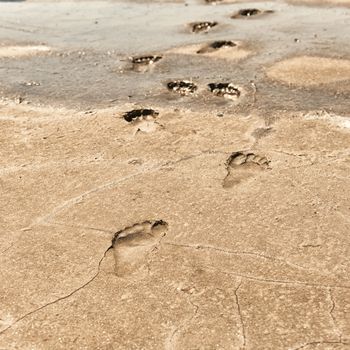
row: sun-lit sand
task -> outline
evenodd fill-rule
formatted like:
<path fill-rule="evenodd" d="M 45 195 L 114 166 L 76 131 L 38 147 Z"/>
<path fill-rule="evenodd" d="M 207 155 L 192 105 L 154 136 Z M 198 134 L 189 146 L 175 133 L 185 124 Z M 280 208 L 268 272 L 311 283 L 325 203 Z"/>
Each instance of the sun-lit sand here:
<path fill-rule="evenodd" d="M 350 345 L 350 240 L 349 235 L 350 161 L 350 47 L 349 11 L 346 7 L 321 3 L 223 1 L 211 6 L 205 1 L 51 1 L 0 2 L 0 350 L 215 350 L 348 350 Z M 199 23 L 194 32 L 192 23 Z"/>

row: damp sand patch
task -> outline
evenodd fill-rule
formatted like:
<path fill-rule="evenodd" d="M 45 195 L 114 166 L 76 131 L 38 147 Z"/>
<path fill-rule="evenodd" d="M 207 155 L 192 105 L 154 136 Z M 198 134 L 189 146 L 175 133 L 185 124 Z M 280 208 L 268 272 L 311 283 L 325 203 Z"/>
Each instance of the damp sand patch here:
<path fill-rule="evenodd" d="M 350 60 L 307 56 L 302 56 L 281 61 L 275 64 L 267 70 L 267 76 L 272 79 L 293 85 L 305 87 L 314 86 L 320 84 L 327 84 L 344 81 L 350 79 Z"/>

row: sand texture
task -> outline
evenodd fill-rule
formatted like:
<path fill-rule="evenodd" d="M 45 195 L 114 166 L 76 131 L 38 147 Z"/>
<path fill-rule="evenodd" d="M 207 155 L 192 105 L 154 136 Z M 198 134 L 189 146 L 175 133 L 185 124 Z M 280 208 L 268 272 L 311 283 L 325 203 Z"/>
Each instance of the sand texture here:
<path fill-rule="evenodd" d="M 81 1 L 0 1 L 0 349 L 62 350 L 73 349 L 126 350 L 266 350 L 350 350 L 350 113 L 350 30 L 348 9 L 335 2 L 330 6 L 270 1 L 209 4 L 205 1 Z M 263 15 L 230 17 L 243 9 Z"/>

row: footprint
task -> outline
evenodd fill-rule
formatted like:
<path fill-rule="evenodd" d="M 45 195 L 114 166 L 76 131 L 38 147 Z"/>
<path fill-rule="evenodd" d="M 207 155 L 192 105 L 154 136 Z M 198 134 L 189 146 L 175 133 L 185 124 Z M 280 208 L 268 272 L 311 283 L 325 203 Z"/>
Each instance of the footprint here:
<path fill-rule="evenodd" d="M 188 94 L 193 94 L 198 88 L 197 89 L 197 85 L 190 81 L 184 80 L 182 81 L 178 80 L 176 81 L 172 81 L 167 84 L 167 86 L 168 90 L 176 92 L 183 96 L 190 95 Z"/>
<path fill-rule="evenodd" d="M 231 83 L 209 83 L 208 86 L 209 90 L 215 95 L 217 96 L 235 100 L 239 98 L 241 94 L 241 91 Z"/>
<path fill-rule="evenodd" d="M 253 8 L 245 8 L 247 9 L 242 9 L 240 10 L 236 13 L 231 16 L 232 19 L 241 18 L 249 18 L 251 17 L 269 13 L 273 13 L 274 11 L 269 10 L 265 11 L 259 9 Z"/>
<path fill-rule="evenodd" d="M 240 183 L 248 178 L 253 176 L 259 172 L 263 171 L 269 168 L 269 161 L 266 157 L 255 154 L 251 152 L 239 151 L 240 152 L 235 152 L 228 158 L 227 163 L 227 175 L 223 182 L 223 188 L 230 188 Z"/>
<path fill-rule="evenodd" d="M 203 22 L 197 22 L 190 24 L 191 28 L 193 33 L 206 33 L 212 28 L 218 25 L 218 22 L 212 22 L 207 21 Z"/>
<path fill-rule="evenodd" d="M 196 52 L 198 54 L 202 54 L 207 53 L 214 52 L 220 49 L 227 48 L 231 48 L 237 46 L 237 44 L 231 41 L 225 40 L 221 40 L 219 41 L 215 41 L 205 46 Z"/>
<path fill-rule="evenodd" d="M 127 122 L 132 123 L 130 122 L 135 122 L 143 120 L 154 120 L 159 114 L 160 113 L 152 109 L 134 109 L 124 114 L 123 117 Z"/>
<path fill-rule="evenodd" d="M 218 59 L 222 59 L 230 61 L 238 61 L 243 59 L 247 57 L 253 53 L 249 48 L 249 46 L 245 43 L 240 41 L 222 40 L 218 40 L 210 42 L 199 44 L 193 44 L 176 47 L 170 49 L 166 52 L 170 54 L 191 55 L 200 55 L 205 57 L 209 57 Z"/>
<path fill-rule="evenodd" d="M 162 59 L 162 56 L 156 55 L 149 55 L 147 56 L 141 56 L 131 57 L 129 58 L 132 64 L 132 69 L 137 72 L 145 72 L 149 70 L 154 64 Z"/>
<path fill-rule="evenodd" d="M 136 109 L 131 111 L 127 112 L 123 115 L 123 118 L 128 122 L 135 126 L 134 135 L 136 135 L 136 133 L 140 131 L 142 132 L 149 133 L 153 132 L 158 128 L 160 124 L 155 121 L 156 118 L 159 114 L 160 113 L 152 109 Z"/>
<path fill-rule="evenodd" d="M 116 233 L 112 241 L 112 245 L 115 261 L 115 273 L 119 276 L 123 276 L 130 274 L 143 267 L 146 263 L 146 259 L 149 254 L 156 249 L 162 239 L 166 234 L 168 228 L 168 224 L 160 219 L 155 221 L 147 221 L 139 223 L 120 231 Z"/>

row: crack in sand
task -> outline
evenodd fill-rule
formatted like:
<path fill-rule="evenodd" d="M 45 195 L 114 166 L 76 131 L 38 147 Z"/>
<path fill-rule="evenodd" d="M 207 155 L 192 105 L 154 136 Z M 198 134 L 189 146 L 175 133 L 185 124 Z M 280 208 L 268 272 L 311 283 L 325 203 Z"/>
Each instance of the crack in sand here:
<path fill-rule="evenodd" d="M 246 345 L 246 335 L 244 323 L 242 314 L 241 307 L 239 302 L 238 291 L 241 286 L 242 282 L 242 279 L 241 279 L 238 286 L 237 287 L 234 292 L 235 296 L 235 300 L 237 307 L 238 314 L 240 319 L 241 326 L 242 340 L 242 349 L 244 349 Z"/>
<path fill-rule="evenodd" d="M 333 313 L 336 307 L 335 301 L 334 301 L 331 288 L 329 288 L 328 291 L 329 298 L 331 303 L 331 308 L 329 312 L 335 331 L 339 338 L 339 342 L 342 342 L 342 337 L 343 337 L 342 333 L 339 328 L 336 318 Z"/>
<path fill-rule="evenodd" d="M 31 311 L 20 317 L 16 320 L 10 325 L 4 329 L 0 331 L 0 335 L 2 335 L 7 331 L 10 329 L 19 322 L 32 315 L 44 309 L 49 306 L 57 303 L 63 300 L 65 300 L 72 296 L 86 287 L 90 284 L 97 278 L 100 273 L 101 269 L 101 265 L 106 256 L 107 252 L 113 247 L 111 246 L 107 249 L 106 249 L 102 257 L 99 261 L 97 269 L 97 271 L 89 280 L 79 287 L 75 289 L 71 292 L 70 293 L 58 298 L 39 307 Z"/>
<path fill-rule="evenodd" d="M 276 284 L 292 284 L 311 287 L 322 288 L 345 289 L 350 290 L 350 286 L 340 285 L 327 285 L 315 283 L 311 283 L 298 281 L 283 280 L 279 280 L 269 279 L 252 276 L 236 273 L 226 271 L 213 268 L 209 266 L 201 266 L 201 268 L 206 269 L 210 271 L 214 271 L 215 272 L 242 278 L 249 280 L 265 283 Z M 191 266 L 185 265 L 184 266 L 191 268 Z"/>
<path fill-rule="evenodd" d="M 267 260 L 283 263 L 292 267 L 309 271 L 315 271 L 297 264 L 291 263 L 283 259 L 278 258 L 263 254 L 255 252 L 245 251 L 235 251 L 209 245 L 193 244 L 183 244 L 171 242 L 166 242 L 163 244 L 174 246 L 192 249 L 198 250 L 199 249 L 203 249 L 212 250 L 234 255 L 243 255 L 254 256 Z M 314 270 L 318 273 L 320 271 Z"/>
<path fill-rule="evenodd" d="M 309 342 L 299 347 L 291 349 L 294 350 L 296 350 L 303 349 L 309 346 L 314 346 L 325 344 L 339 344 L 346 345 L 350 344 L 348 342 L 330 341 L 316 341 L 312 342 Z"/>
<path fill-rule="evenodd" d="M 174 328 L 170 336 L 166 341 L 164 345 L 165 350 L 175 350 L 176 348 L 177 339 L 181 332 L 185 330 L 187 326 L 188 325 L 189 325 L 196 316 L 198 312 L 199 308 L 200 307 L 191 300 L 190 294 L 187 298 L 188 303 L 192 305 L 193 307 L 193 314 L 187 319 L 179 326 Z"/>
<path fill-rule="evenodd" d="M 182 157 L 177 160 L 160 163 L 153 167 L 146 168 L 134 173 L 118 179 L 114 179 L 98 186 L 92 188 L 84 192 L 79 195 L 65 201 L 64 201 L 53 209 L 46 215 L 35 219 L 33 224 L 45 224 L 50 223 L 53 217 L 63 210 L 81 202 L 86 197 L 99 192 L 105 189 L 112 188 L 118 185 L 123 182 L 134 178 L 139 176 L 158 171 L 167 166 L 172 165 L 208 154 L 227 154 L 227 152 L 220 151 L 214 150 L 205 150 L 198 153 L 191 155 Z"/>
<path fill-rule="evenodd" d="M 81 202 L 84 198 L 108 188 L 113 188 L 121 183 L 142 175 L 147 174 L 151 172 L 155 172 L 167 166 L 172 165 L 178 164 L 178 163 L 200 157 L 203 155 L 216 154 L 222 154 L 227 155 L 231 152 L 227 152 L 218 150 L 204 150 L 197 153 L 191 155 L 185 156 L 173 161 L 169 161 L 157 164 L 156 166 L 147 168 L 121 178 L 112 180 L 90 189 L 84 192 L 79 195 L 65 201 L 60 204 L 53 209 L 46 215 L 35 219 L 33 224 L 39 224 L 52 222 L 52 218 L 56 215 L 63 210 L 68 208 L 76 204 Z M 322 161 L 317 162 L 313 162 L 310 164 L 306 164 L 294 167 L 285 168 L 279 171 L 287 170 L 304 167 L 308 167 L 312 166 L 316 164 L 322 163 Z M 282 151 L 272 150 L 274 152 L 287 153 Z M 231 142 L 230 144 L 224 146 L 226 147 L 231 146 Z M 299 156 L 291 153 L 288 155 Z M 337 161 L 338 159 L 333 160 Z"/>
<path fill-rule="evenodd" d="M 14 246 L 14 243 L 11 244 L 6 248 L 2 251 L 0 253 L 1 254 L 5 253 Z"/>
<path fill-rule="evenodd" d="M 53 222 L 46 223 L 48 222 L 46 222 L 42 223 L 42 225 L 50 227 L 51 226 L 58 226 L 70 228 L 81 229 L 99 232 L 103 233 L 114 234 L 115 232 L 115 230 L 107 230 L 105 229 L 88 226 L 83 225 L 71 224 L 66 224 L 61 222 L 55 221 Z"/>

